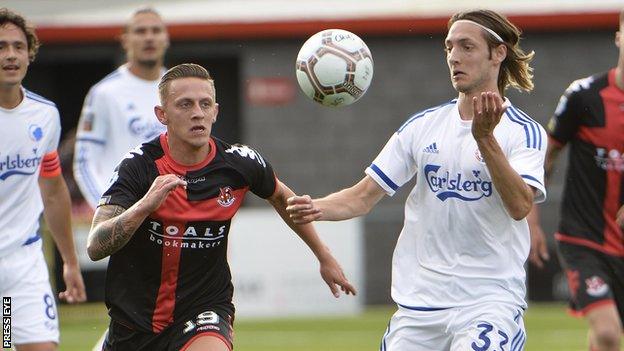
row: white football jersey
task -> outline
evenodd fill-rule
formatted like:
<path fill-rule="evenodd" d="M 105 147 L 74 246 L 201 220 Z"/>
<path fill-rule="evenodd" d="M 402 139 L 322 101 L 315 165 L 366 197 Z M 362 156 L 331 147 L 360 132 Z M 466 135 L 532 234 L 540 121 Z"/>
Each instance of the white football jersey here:
<path fill-rule="evenodd" d="M 95 208 L 102 194 L 106 189 L 115 167 L 128 151 L 164 132 L 166 128 L 157 119 L 154 112 L 154 106 L 159 105 L 158 88 L 159 80 L 149 81 L 141 79 L 130 72 L 126 66 L 121 66 L 92 87 L 85 99 L 78 127 L 74 158 L 74 176 L 83 195 L 90 205 Z"/>
<path fill-rule="evenodd" d="M 22 89 L 24 97 L 21 103 L 13 109 L 5 109 L 0 107 L 0 127 L 0 257 L 4 257 L 26 243 L 38 239 L 39 219 L 43 209 L 41 194 L 38 182 L 42 161 L 45 155 L 56 151 L 59 142 L 61 130 L 59 113 L 54 103 L 29 91 Z"/>
<path fill-rule="evenodd" d="M 507 212 L 471 133 L 471 121 L 461 120 L 455 100 L 412 116 L 390 139 L 366 172 L 390 195 L 416 175 L 416 184 L 406 201 L 404 225 L 396 246 L 393 257 L 391 294 L 395 302 L 406 307 L 420 309 L 445 308 L 470 305 L 482 302 L 508 302 L 525 308 L 525 273 L 524 266 L 530 247 L 529 229 L 526 219 L 515 221 Z M 537 190 L 535 202 L 544 201 L 546 195 L 543 178 L 543 168 L 547 139 L 544 129 L 524 113 L 507 102 L 509 106 L 494 131 L 494 135 L 513 169 L 531 186 Z"/>

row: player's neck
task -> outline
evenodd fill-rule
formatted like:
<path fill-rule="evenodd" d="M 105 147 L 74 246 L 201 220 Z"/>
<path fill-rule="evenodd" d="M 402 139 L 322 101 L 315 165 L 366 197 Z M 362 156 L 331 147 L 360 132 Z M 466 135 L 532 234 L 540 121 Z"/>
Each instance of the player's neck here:
<path fill-rule="evenodd" d="M 472 104 L 472 97 L 467 97 L 470 95 L 460 93 L 459 97 L 458 98 L 458 109 L 460 117 L 463 120 L 472 120 L 474 116 L 474 114 Z"/>
<path fill-rule="evenodd" d="M 154 81 L 159 79 L 161 74 L 162 66 L 160 63 L 153 66 L 148 66 L 142 65 L 138 63 L 132 62 L 128 62 L 126 66 L 131 73 L 137 77 L 144 80 L 150 81 Z"/>
<path fill-rule="evenodd" d="M 210 142 L 200 147 L 196 147 L 176 138 L 170 138 L 168 135 L 167 140 L 169 148 L 169 153 L 175 162 L 184 166 L 191 166 L 196 165 L 204 161 L 211 151 Z"/>
<path fill-rule="evenodd" d="M 16 107 L 20 104 L 23 99 L 23 94 L 21 89 L 21 85 L 13 85 L 8 87 L 4 86 L 0 86 L 0 107 L 7 109 L 12 109 Z"/>
<path fill-rule="evenodd" d="M 483 92 L 496 92 L 500 93 L 498 89 L 497 83 L 498 82 L 494 81 L 490 83 L 481 87 L 477 87 L 469 91 L 463 92 L 459 92 L 458 99 L 457 103 L 460 116 L 462 120 L 472 120 L 474 116 L 473 102 L 473 97 L 477 97 L 480 104 L 481 94 Z M 501 94 L 501 97 L 505 98 Z"/>

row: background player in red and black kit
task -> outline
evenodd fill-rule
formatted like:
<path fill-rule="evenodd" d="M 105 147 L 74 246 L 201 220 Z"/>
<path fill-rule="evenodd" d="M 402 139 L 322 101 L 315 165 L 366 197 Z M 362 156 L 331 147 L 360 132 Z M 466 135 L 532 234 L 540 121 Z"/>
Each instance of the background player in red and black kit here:
<path fill-rule="evenodd" d="M 295 225 L 285 211 L 287 198 L 295 194 L 276 178 L 270 164 L 255 150 L 241 144 L 231 145 L 211 136 L 211 126 L 216 120 L 218 109 L 213 82 L 208 72 L 200 65 L 184 64 L 170 69 L 163 77 L 158 88 L 162 106 L 155 107 L 157 118 L 168 127 L 166 133 L 130 152 L 117 168 L 110 187 L 104 194 L 95 215 L 88 243 L 88 255 L 95 261 L 110 255 L 106 285 L 106 302 L 111 318 L 108 334 L 104 343 L 104 350 L 155 350 L 221 351 L 232 350 L 233 290 L 226 252 L 230 223 L 248 191 L 268 200 L 285 221 L 307 244 L 319 260 L 321 275 L 337 298 L 339 292 L 338 285 L 346 294 L 356 294 L 337 262 L 320 240 L 312 225 Z"/>
<path fill-rule="evenodd" d="M 555 236 L 560 257 L 566 272 L 571 293 L 571 308 L 574 313 L 587 318 L 590 328 L 589 334 L 590 350 L 609 351 L 619 351 L 624 313 L 624 236 L 621 228 L 616 222 L 617 211 L 624 204 L 624 9 L 620 15 L 619 30 L 616 34 L 615 42 L 619 50 L 618 66 L 606 72 L 573 82 L 563 95 L 548 127 L 550 135 L 545 164 L 546 175 L 552 174 L 553 163 L 566 144 L 570 144 L 569 161 L 562 204 L 559 228 Z M 548 258 L 545 241 L 539 223 L 536 208 L 529 217 L 532 240 L 530 260 L 539 266 Z M 624 213 L 620 219 L 624 222 Z"/>

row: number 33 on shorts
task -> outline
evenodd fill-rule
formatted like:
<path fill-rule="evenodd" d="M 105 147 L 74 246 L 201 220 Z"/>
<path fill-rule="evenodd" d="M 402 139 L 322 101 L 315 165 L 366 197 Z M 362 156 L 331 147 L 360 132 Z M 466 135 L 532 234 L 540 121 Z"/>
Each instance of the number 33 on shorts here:
<path fill-rule="evenodd" d="M 455 351 L 463 350 L 478 351 L 518 351 L 523 350 L 524 344 L 526 340 L 526 335 L 522 329 L 517 330 L 515 334 L 510 337 L 506 331 L 498 328 L 492 324 L 487 322 L 478 322 L 463 335 L 459 334 L 450 350 Z"/>

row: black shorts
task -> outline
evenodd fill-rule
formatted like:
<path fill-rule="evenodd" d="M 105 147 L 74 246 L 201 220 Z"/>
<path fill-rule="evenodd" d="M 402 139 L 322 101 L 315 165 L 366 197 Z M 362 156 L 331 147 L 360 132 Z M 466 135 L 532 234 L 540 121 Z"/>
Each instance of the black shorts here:
<path fill-rule="evenodd" d="M 124 324 L 111 320 L 108 332 L 103 345 L 103 351 L 182 351 L 189 347 L 191 341 L 199 336 L 212 335 L 224 341 L 231 351 L 233 347 L 233 317 L 223 309 L 210 308 L 199 310 L 189 318 L 182 319 L 173 323 L 160 333 L 148 333 L 134 330 Z"/>
<path fill-rule="evenodd" d="M 609 255 L 583 246 L 570 244 L 558 241 L 558 251 L 560 259 L 566 274 L 570 291 L 570 306 L 573 314 L 583 316 L 593 308 L 606 304 L 615 303 L 621 320 L 624 324 L 624 258 Z"/>

